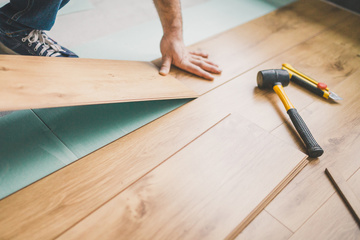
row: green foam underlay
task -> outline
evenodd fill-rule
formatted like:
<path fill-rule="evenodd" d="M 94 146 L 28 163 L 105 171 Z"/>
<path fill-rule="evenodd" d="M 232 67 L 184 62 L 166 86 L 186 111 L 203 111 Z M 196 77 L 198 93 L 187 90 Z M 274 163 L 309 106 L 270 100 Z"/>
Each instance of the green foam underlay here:
<path fill-rule="evenodd" d="M 46 124 L 53 132 L 78 158 L 82 157 L 111 142 L 129 133 L 154 120 L 173 110 L 190 101 L 189 99 L 180 99 L 176 100 L 152 101 L 97 105 L 44 109 L 33 110 Z"/>
<path fill-rule="evenodd" d="M 0 141 L 0 199 L 59 169 L 77 159 L 77 158 L 48 128 L 31 110 L 23 110 L 14 112 L 0 118 L 0 132 L 1 136 Z"/>

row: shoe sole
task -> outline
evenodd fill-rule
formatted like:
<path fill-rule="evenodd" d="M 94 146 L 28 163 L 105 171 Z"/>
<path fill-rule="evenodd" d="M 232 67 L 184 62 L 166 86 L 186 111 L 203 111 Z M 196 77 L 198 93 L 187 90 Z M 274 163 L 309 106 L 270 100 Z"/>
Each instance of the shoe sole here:
<path fill-rule="evenodd" d="M 0 42 L 0 53 L 3 54 L 18 55 L 20 55 L 9 48 L 4 45 L 4 44 Z"/>
<path fill-rule="evenodd" d="M 20 55 L 22 54 L 17 53 L 11 49 L 7 47 L 2 43 L 0 41 L 0 54 L 16 55 Z M 73 56 L 69 58 L 78 58 L 78 56 L 74 57 L 76 56 Z M 36 56 L 38 55 L 33 55 Z"/>

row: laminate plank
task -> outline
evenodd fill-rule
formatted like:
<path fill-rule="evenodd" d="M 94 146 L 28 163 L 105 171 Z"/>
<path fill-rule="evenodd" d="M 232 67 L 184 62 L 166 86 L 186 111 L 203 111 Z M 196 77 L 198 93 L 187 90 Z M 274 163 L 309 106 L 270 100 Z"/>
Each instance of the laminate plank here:
<path fill-rule="evenodd" d="M 325 204 L 320 210 L 318 210 L 312 218 L 306 222 L 306 224 L 299 229 L 290 239 L 292 240 L 301 239 L 326 239 L 330 240 L 347 239 L 359 239 L 360 231 L 358 226 L 338 195 L 334 194 Z"/>
<path fill-rule="evenodd" d="M 14 194 L 0 201 L 0 238 L 9 239 L 52 239 L 68 229 L 105 203 L 165 160 L 219 121 L 229 113 L 218 104 L 218 100 L 204 96 L 183 106 L 155 121 L 110 144 L 79 160 Z"/>
<path fill-rule="evenodd" d="M 360 34 L 360 29 L 356 27 L 360 24 L 360 19 L 355 16 L 348 16 L 346 20 L 335 25 L 331 28 L 306 41 L 268 61 L 258 66 L 241 76 L 242 81 L 253 81 L 253 85 L 256 86 L 255 80 L 257 71 L 265 69 L 275 69 L 280 68 L 282 63 L 286 62 L 290 63 L 299 70 L 319 81 L 327 83 L 330 89 L 335 92 L 333 88 L 352 75 L 356 75 L 355 71 L 359 68 L 359 58 L 357 54 L 360 52 L 360 42 L 358 37 Z M 253 89 L 254 95 L 261 91 L 264 93 L 253 100 L 257 102 L 252 108 L 247 110 L 247 117 L 259 125 L 270 131 L 282 124 L 288 117 L 279 99 L 272 89 L 268 90 Z M 291 82 L 285 89 L 291 101 L 299 111 L 303 109 L 314 102 L 318 102 L 318 106 L 323 105 L 331 105 L 335 107 L 334 103 L 329 100 L 324 99 Z M 282 133 L 291 136 L 285 139 L 295 147 L 305 152 L 304 146 L 292 127 L 292 123 L 288 122 L 286 132 Z M 302 116 L 315 137 L 316 140 L 316 133 L 306 116 Z M 327 111 L 326 116 L 330 116 L 331 111 Z M 244 97 L 243 101 L 252 98 Z M 340 106 L 343 103 L 339 102 Z"/>
<path fill-rule="evenodd" d="M 300 239 L 336 239 L 359 239 L 360 233 L 360 229 L 356 222 L 337 193 L 334 193 L 327 202 L 326 201 L 322 207 L 314 213 L 314 215 L 290 238 L 291 240 Z M 359 189 L 359 185 L 354 183 L 359 183 L 360 176 L 360 172 L 358 171 L 347 181 L 352 189 Z M 358 199 L 360 196 L 359 191 L 354 193 L 357 194 Z"/>
<path fill-rule="evenodd" d="M 200 94 L 207 92 L 223 84 L 231 79 L 280 54 L 304 41 L 309 39 L 335 24 L 343 21 L 350 14 L 327 4 L 317 1 L 309 1 L 303 0 L 291 4 L 264 16 L 200 42 L 189 47 L 189 49 L 207 52 L 211 58 L 224 69 L 221 76 L 216 76 L 214 81 L 201 80 L 193 75 L 184 72 L 176 68 L 172 68 L 171 75 L 178 79 L 195 91 Z M 160 67 L 161 60 L 159 59 L 153 62 Z"/>
<path fill-rule="evenodd" d="M 267 209 L 271 214 L 282 222 L 294 232 L 333 194 L 334 190 L 326 177 L 324 176 L 323 171 L 326 166 L 332 166 L 337 168 L 347 180 L 360 166 L 360 154 L 358 150 L 360 145 L 359 135 L 360 133 L 360 122 L 359 86 L 358 75 L 360 70 L 356 71 L 346 79 L 333 88 L 333 91 L 342 96 L 345 100 L 338 104 L 329 104 L 319 101 L 310 105 L 300 113 L 311 128 L 314 135 L 319 143 L 323 148 L 325 152 L 320 161 L 317 161 L 310 165 L 284 191 L 269 205 Z M 286 123 L 277 129 L 273 134 L 293 145 L 292 135 L 292 131 Z"/>
<path fill-rule="evenodd" d="M 272 103 L 278 100 L 274 93 L 258 91 L 255 87 L 255 79 L 256 73 L 260 68 L 249 72 L 217 89 L 201 97 L 202 101 L 194 111 L 201 111 L 187 115 L 183 112 L 188 106 L 183 107 L 145 127 L 149 132 L 153 125 L 159 128 L 154 132 L 162 136 L 163 131 L 173 134 L 164 140 L 147 135 L 147 145 L 141 140 L 135 139 L 145 131 L 141 129 L 108 146 L 89 156 L 87 164 L 83 159 L 56 173 L 40 181 L 0 203 L 3 209 L 8 209 L 7 216 L 0 221 L 5 230 L 0 230 L 1 235 L 23 238 L 30 237 L 45 237 L 52 238 L 70 227 L 110 198 L 121 191 L 140 175 L 130 179 L 125 178 L 134 174 L 116 176 L 123 171 L 121 167 L 135 171 L 136 167 L 146 165 L 147 170 L 151 169 L 157 164 L 151 163 L 147 164 L 146 156 L 160 154 L 156 159 L 165 159 L 166 154 L 170 155 L 190 141 L 191 137 L 186 137 L 188 133 L 193 137 L 200 132 L 214 122 L 214 117 L 226 112 L 242 112 L 246 117 L 248 112 L 260 103 L 265 103 L 259 110 L 258 114 L 269 109 L 274 112 Z M 328 6 L 322 8 L 320 4 L 301 1 L 299 10 L 290 10 L 297 7 L 288 7 L 270 15 L 273 20 L 272 24 L 266 24 L 269 20 L 256 20 L 246 27 L 242 26 L 240 31 L 233 30 L 232 34 L 226 33 L 229 40 L 217 46 L 228 46 L 230 42 L 234 46 L 240 45 L 245 49 L 253 45 L 257 42 L 263 42 L 261 46 L 267 50 L 262 53 L 266 55 L 272 43 L 281 44 L 276 42 L 280 39 L 287 39 L 297 31 L 303 28 L 315 34 L 349 16 Z M 144 144 L 142 148 L 147 149 L 146 155 L 134 165 L 119 163 L 120 159 L 119 152 L 133 148 L 125 143 L 133 144 L 138 141 Z M 220 86 L 223 82 L 211 82 L 203 81 L 175 69 L 174 73 L 185 82 L 194 82 L 188 86 L 194 86 L 204 92 L 216 86 Z M 233 65 L 237 62 L 236 58 L 232 60 L 231 47 L 222 55 L 224 64 L 226 59 Z M 304 18 L 305 8 L 317 9 L 313 6 L 320 6 L 321 11 L 315 12 Z M 109 180 L 104 180 L 100 183 L 95 183 L 99 178 L 93 178 L 98 170 Z M 204 42 L 193 46 L 194 49 L 206 47 L 208 44 L 210 49 L 217 44 Z M 261 29 L 255 35 L 251 34 L 252 29 L 257 29 L 265 23 L 267 31 L 263 35 Z M 125 155 L 138 158 L 139 147 Z M 106 170 L 92 169 L 98 164 L 103 167 L 107 163 L 111 162 Z M 260 35 L 256 41 L 246 40 L 246 36 L 251 36 Z M 293 22 L 282 20 L 280 16 L 288 16 L 288 20 L 297 19 Z M 266 115 L 262 122 L 272 121 L 270 116 Z M 310 39 L 310 34 L 305 33 L 295 36 L 302 38 L 306 35 Z M 54 219 L 62 224 L 60 226 L 51 224 Z M 167 121 L 173 121 L 174 130 L 169 126 Z M 278 62 L 274 65 L 265 65 L 273 68 L 283 62 Z M 275 51 L 267 57 L 269 58 L 279 53 Z M 274 123 L 279 125 L 282 119 L 281 117 Z M 215 41 L 221 35 L 208 40 Z M 103 182 L 110 185 L 104 189 Z M 269 32 L 277 33 L 273 38 Z M 39 193 L 43 198 L 35 199 Z M 121 144 L 121 150 L 114 150 Z M 243 59 L 243 55 L 233 55 Z M 258 65 L 254 60 L 252 67 Z M 275 115 L 279 115 L 275 107 Z M 179 116 L 187 116 L 184 120 Z M 249 45 L 242 45 L 243 41 Z M 184 115 L 177 115 L 181 111 Z M 179 138 L 171 139 L 175 135 Z M 259 58 L 260 61 L 268 58 Z M 93 158 L 103 159 L 97 161 Z M 177 145 L 168 149 L 173 144 Z M 236 69 L 239 65 L 232 67 Z M 188 125 L 193 127 L 187 129 Z M 289 29 L 290 33 L 285 34 Z M 251 53 L 242 51 L 246 54 Z"/>
<path fill-rule="evenodd" d="M 293 233 L 278 221 L 265 211 L 262 211 L 236 238 L 236 240 L 260 240 L 269 239 L 286 240 L 290 238 Z"/>
<path fill-rule="evenodd" d="M 247 224 L 246 219 L 254 210 L 262 206 L 263 200 L 268 198 L 274 190 L 288 177 L 290 172 L 301 169 L 300 163 L 307 163 L 305 155 L 281 142 L 262 129 L 245 119 L 240 115 L 235 116 L 232 114 L 165 162 L 104 205 L 61 236 L 57 239 L 173 239 L 224 239 L 241 221 Z"/>
<path fill-rule="evenodd" d="M 107 60 L 67 58 L 43 58 L 28 56 L 0 55 L 0 82 L 1 86 L 0 93 L 0 111 L 24 109 L 37 108 L 44 108 L 109 103 L 143 101 L 167 99 L 188 98 L 194 98 L 198 96 L 195 93 L 170 76 L 160 76 L 157 69 L 153 64 L 145 62 L 121 61 Z"/>
<path fill-rule="evenodd" d="M 356 221 L 358 221 L 357 222 L 360 228 L 360 202 L 341 174 L 336 169 L 327 167 L 325 170 L 325 172 L 328 177 L 333 184 L 339 195 L 343 200 L 346 205 Z"/>
<path fill-rule="evenodd" d="M 359 67 L 357 53 L 359 51 L 358 36 L 360 33 L 360 28 L 352 29 L 360 23 L 358 18 L 354 16 L 348 16 L 345 21 L 338 23 L 331 29 L 325 30 L 316 36 L 304 42 L 261 64 L 244 73 L 228 82 L 207 93 L 216 95 L 219 100 L 224 102 L 223 107 L 228 109 L 231 113 L 240 112 L 248 119 L 260 126 L 269 131 L 273 131 L 289 118 L 280 100 L 272 89 L 266 90 L 261 90 L 257 88 L 256 77 L 258 71 L 266 69 L 275 69 L 280 68 L 282 63 L 287 62 L 314 78 L 327 83 L 331 90 L 350 76 L 356 76 L 355 70 Z M 334 105 L 329 101 L 313 94 L 291 82 L 285 89 L 289 97 L 296 108 L 300 111 L 315 102 L 319 102 L 319 105 Z M 291 137 L 285 140 L 298 149 L 305 150 L 301 141 L 290 123 L 289 127 L 285 133 Z M 307 118 L 303 116 L 310 129 L 313 130 L 313 128 Z M 179 75 L 178 78 L 181 79 L 183 75 Z M 315 130 L 312 134 L 316 137 Z M 232 38 L 236 38 L 235 34 Z"/>
<path fill-rule="evenodd" d="M 351 178 L 347 180 L 348 183 L 351 187 L 353 192 L 354 192 L 358 199 L 360 199 L 360 188 L 357 186 L 360 186 L 360 169 L 358 169 L 351 177 Z"/>
<path fill-rule="evenodd" d="M 314 102 L 318 104 L 312 108 L 308 114 L 301 113 L 316 139 L 326 137 L 320 144 L 326 146 L 326 155 L 321 158 L 320 167 L 317 161 L 313 162 L 300 173 L 293 181 L 267 208 L 272 214 L 293 231 L 297 230 L 306 219 L 334 192 L 327 178 L 322 175 L 324 163 L 333 162 L 332 153 L 327 154 L 330 149 L 342 151 L 338 154 L 341 159 L 338 164 L 344 165 L 340 168 L 349 176 L 358 168 L 358 159 L 356 151 L 358 144 L 356 139 L 358 135 L 357 126 L 352 133 L 352 128 L 357 124 L 357 120 L 347 117 L 349 114 L 360 111 L 350 106 L 358 100 L 356 89 L 359 89 L 356 79 L 359 74 L 355 71 L 359 67 L 357 54 L 359 50 L 357 37 L 359 33 L 357 26 L 360 21 L 355 17 L 350 17 L 344 22 L 339 24 L 332 29 L 328 30 L 269 61 L 257 67 L 226 84 L 221 88 L 227 88 L 227 96 L 231 96 L 237 90 L 240 96 L 231 100 L 238 103 L 238 107 L 246 117 L 266 129 L 271 131 L 288 118 L 279 99 L 270 89 L 262 94 L 255 87 L 256 74 L 258 70 L 276 68 L 284 62 L 290 62 L 309 73 L 317 79 L 324 79 L 333 91 L 344 97 L 347 104 L 343 107 L 344 101 L 337 104 L 333 104 L 308 92 L 292 84 L 285 89 L 291 100 L 298 109 L 302 109 Z M 282 138 L 289 144 L 298 149 L 304 150 L 303 145 L 292 126 L 291 122 L 287 122 L 285 126 L 276 129 L 273 133 Z M 344 95 L 336 89 L 337 85 L 346 80 L 351 76 L 354 82 L 347 86 L 352 92 Z M 335 138 L 329 137 L 342 129 L 347 129 L 345 133 Z M 316 119 L 311 120 L 310 114 L 319 114 Z M 342 89 L 346 89 L 347 83 L 342 83 Z M 253 82 L 253 91 L 251 91 L 251 82 Z M 333 118 L 331 125 L 327 122 Z M 342 109 L 347 109 L 344 115 Z M 353 149 L 347 153 L 348 148 Z M 246 91 L 241 90 L 246 87 Z M 281 130 L 281 134 L 276 133 Z M 350 99 L 346 98 L 349 94 Z"/>
<path fill-rule="evenodd" d="M 267 197 L 263 199 L 259 205 L 254 209 L 252 211 L 243 221 L 239 223 L 237 227 L 225 238 L 228 239 L 235 239 L 247 226 L 258 214 L 260 214 L 263 209 L 281 192 L 293 179 L 308 163 L 308 161 L 304 158 L 287 176 L 283 178 L 283 179 L 272 191 Z"/>

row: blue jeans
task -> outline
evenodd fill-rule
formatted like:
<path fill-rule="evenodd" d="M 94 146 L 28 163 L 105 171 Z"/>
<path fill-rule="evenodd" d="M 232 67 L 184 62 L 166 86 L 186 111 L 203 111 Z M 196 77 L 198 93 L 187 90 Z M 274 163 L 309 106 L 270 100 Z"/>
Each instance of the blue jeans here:
<path fill-rule="evenodd" d="M 9 36 L 15 36 L 21 34 L 25 32 L 29 32 L 34 29 L 43 30 L 50 30 L 54 24 L 57 14 L 58 10 L 67 4 L 71 0 L 9 0 L 11 1 L 0 9 L 0 32 L 5 33 Z"/>

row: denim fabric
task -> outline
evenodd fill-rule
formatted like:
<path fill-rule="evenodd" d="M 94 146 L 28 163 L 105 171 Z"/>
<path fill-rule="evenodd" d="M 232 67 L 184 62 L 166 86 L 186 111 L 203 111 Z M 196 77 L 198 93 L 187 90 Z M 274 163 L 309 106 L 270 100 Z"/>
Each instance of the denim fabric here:
<path fill-rule="evenodd" d="M 34 29 L 43 30 L 50 30 L 54 24 L 57 14 L 58 10 L 67 4 L 71 0 L 9 0 L 11 1 L 0 9 L 0 31 L 7 34 L 9 36 L 14 36 L 28 32 Z"/>

